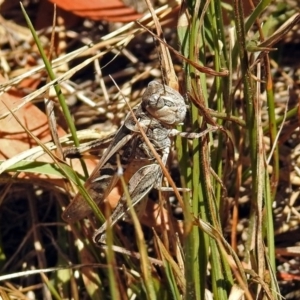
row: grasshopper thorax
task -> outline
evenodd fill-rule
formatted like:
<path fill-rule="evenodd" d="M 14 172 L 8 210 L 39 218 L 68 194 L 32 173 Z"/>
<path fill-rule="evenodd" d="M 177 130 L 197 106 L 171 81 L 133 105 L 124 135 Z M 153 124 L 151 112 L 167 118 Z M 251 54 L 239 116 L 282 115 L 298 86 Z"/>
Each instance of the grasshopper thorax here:
<path fill-rule="evenodd" d="M 163 123 L 167 125 L 176 125 L 183 122 L 185 118 L 186 114 L 186 105 L 183 97 L 176 91 L 170 87 L 162 84 L 156 81 L 151 81 L 148 86 L 142 98 L 142 108 L 146 111 L 153 117 Z"/>

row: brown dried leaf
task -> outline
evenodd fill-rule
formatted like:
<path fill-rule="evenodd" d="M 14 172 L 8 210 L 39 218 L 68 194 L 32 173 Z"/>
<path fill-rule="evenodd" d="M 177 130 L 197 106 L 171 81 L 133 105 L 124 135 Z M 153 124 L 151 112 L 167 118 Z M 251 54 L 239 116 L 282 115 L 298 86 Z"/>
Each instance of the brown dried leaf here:
<path fill-rule="evenodd" d="M 48 0 L 53 3 L 54 3 L 59 7 L 67 11 L 69 11 L 77 15 L 95 20 L 103 20 L 115 22 L 129 22 L 137 19 L 142 16 L 134 9 L 130 7 L 125 6 L 123 2 L 119 0 L 113 0 L 109 1 L 103 0 L 92 0 L 88 1 L 80 0 Z"/>

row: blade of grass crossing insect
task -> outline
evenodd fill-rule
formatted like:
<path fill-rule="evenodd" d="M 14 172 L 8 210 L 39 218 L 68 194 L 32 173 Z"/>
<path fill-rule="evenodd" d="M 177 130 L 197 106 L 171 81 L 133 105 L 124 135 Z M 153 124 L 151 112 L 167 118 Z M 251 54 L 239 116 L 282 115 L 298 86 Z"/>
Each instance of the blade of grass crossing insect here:
<path fill-rule="evenodd" d="M 124 192 L 124 194 L 126 198 L 129 209 L 130 215 L 132 219 L 136 233 L 137 244 L 141 258 L 141 267 L 143 282 L 147 292 L 148 298 L 148 299 L 152 300 L 156 299 L 156 294 L 152 278 L 150 264 L 148 258 L 147 250 L 146 248 L 145 241 L 142 229 L 136 213 L 133 207 L 131 202 L 131 198 L 124 178 L 123 176 L 120 176 L 120 178 Z"/>

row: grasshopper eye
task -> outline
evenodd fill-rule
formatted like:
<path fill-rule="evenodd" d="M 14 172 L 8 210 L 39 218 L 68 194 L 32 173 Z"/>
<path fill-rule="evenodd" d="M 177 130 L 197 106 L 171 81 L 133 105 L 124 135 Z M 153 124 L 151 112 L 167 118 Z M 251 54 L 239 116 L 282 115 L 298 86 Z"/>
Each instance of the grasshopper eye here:
<path fill-rule="evenodd" d="M 162 96 L 161 95 L 153 94 L 149 100 L 147 106 L 153 108 L 160 109 L 165 106 L 165 102 Z"/>
<path fill-rule="evenodd" d="M 168 97 L 164 97 L 164 106 L 169 107 L 175 107 L 176 105 L 175 106 L 174 101 L 169 100 Z"/>

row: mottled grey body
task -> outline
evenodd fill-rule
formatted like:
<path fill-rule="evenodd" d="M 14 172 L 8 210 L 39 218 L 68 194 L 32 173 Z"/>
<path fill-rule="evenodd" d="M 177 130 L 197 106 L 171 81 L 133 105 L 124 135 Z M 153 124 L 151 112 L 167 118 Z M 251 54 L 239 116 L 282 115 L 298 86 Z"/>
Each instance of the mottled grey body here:
<path fill-rule="evenodd" d="M 149 193 L 152 188 L 159 187 L 162 179 L 162 172 L 160 166 L 145 142 L 138 127 L 142 127 L 154 148 L 160 156 L 164 164 L 166 164 L 171 145 L 171 141 L 170 137 L 176 135 L 177 131 L 172 128 L 178 124 L 184 121 L 186 114 L 186 106 L 183 98 L 178 92 L 171 88 L 152 80 L 149 84 L 142 98 L 141 104 L 134 108 L 134 114 L 140 126 L 129 112 L 123 124 L 116 134 L 114 138 L 102 157 L 99 163 L 86 182 L 85 187 L 95 202 L 99 205 L 109 194 L 116 185 L 119 180 L 117 173 L 117 156 L 119 155 L 124 174 L 128 170 L 134 171 L 128 182 L 128 190 L 132 201 L 132 205 L 136 205 L 140 201 Z M 74 222 L 83 218 L 90 214 L 93 211 L 80 194 L 77 194 L 74 199 L 66 209 L 62 216 L 65 221 L 70 222 Z M 128 210 L 127 203 L 125 196 L 123 195 L 111 216 L 110 224 L 114 224 L 126 214 Z M 104 234 L 107 226 L 107 221 L 94 233 L 94 242 L 105 242 Z"/>

